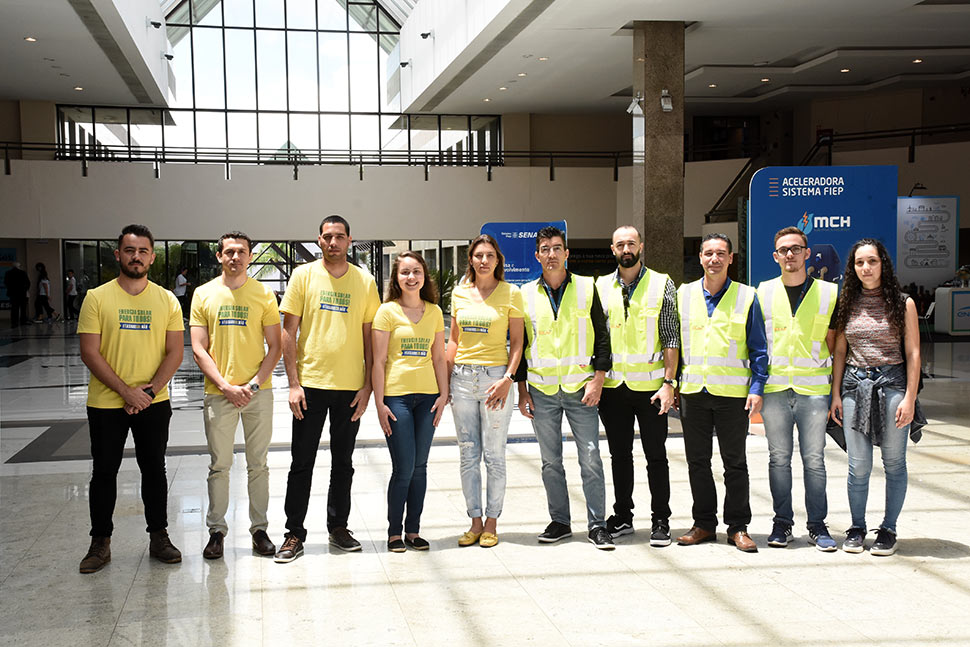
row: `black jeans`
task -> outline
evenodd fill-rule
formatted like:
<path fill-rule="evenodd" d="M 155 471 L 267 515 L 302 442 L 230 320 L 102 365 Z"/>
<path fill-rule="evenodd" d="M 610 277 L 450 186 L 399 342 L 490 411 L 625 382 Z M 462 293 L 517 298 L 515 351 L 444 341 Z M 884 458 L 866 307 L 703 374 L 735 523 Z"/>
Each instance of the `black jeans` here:
<path fill-rule="evenodd" d="M 28 297 L 19 297 L 15 298 L 11 297 L 11 308 L 10 313 L 11 327 L 16 327 L 28 324 L 30 320 L 28 313 Z"/>
<path fill-rule="evenodd" d="M 654 391 L 640 392 L 631 390 L 624 383 L 614 388 L 603 388 L 599 408 L 599 416 L 605 428 L 610 452 L 615 500 L 613 511 L 620 519 L 632 521 L 634 480 L 633 446 L 634 442 L 634 419 L 636 419 L 640 432 L 642 446 L 646 460 L 648 481 L 651 498 L 651 521 L 667 521 L 671 514 L 669 506 L 670 493 L 669 470 L 665 447 L 668 429 L 668 415 L 658 415 L 659 410 L 649 401 Z"/>
<path fill-rule="evenodd" d="M 93 470 L 89 494 L 91 525 L 90 536 L 111 536 L 113 529 L 112 519 L 117 493 L 117 476 L 122 460 L 129 429 L 134 439 L 136 460 L 141 472 L 141 486 L 147 532 L 163 531 L 167 526 L 167 485 L 165 455 L 169 433 L 169 422 L 172 414 L 169 400 L 167 400 L 153 404 L 138 414 L 130 415 L 121 408 L 107 409 L 88 407 L 87 412 L 93 462 Z"/>
<path fill-rule="evenodd" d="M 306 540 L 307 533 L 304 523 L 308 510 L 312 481 L 312 474 L 322 432 L 328 413 L 330 417 L 331 472 L 327 506 L 327 531 L 347 526 L 351 503 L 351 488 L 354 471 L 352 458 L 360 422 L 350 420 L 354 410 L 350 405 L 356 395 L 356 391 L 326 390 L 304 387 L 307 408 L 302 420 L 292 419 L 291 463 L 284 506 L 287 530 L 302 541 Z"/>
<path fill-rule="evenodd" d="M 749 422 L 745 408 L 746 398 L 721 397 L 702 392 L 697 394 L 681 395 L 681 416 L 689 478 L 693 499 L 692 513 L 695 526 L 713 532 L 717 526 L 717 496 L 712 471 L 712 438 L 716 431 L 724 472 L 725 493 L 724 508 L 724 520 L 730 533 L 745 529 L 751 518 L 749 499 L 749 480 L 746 459 L 746 440 Z"/>

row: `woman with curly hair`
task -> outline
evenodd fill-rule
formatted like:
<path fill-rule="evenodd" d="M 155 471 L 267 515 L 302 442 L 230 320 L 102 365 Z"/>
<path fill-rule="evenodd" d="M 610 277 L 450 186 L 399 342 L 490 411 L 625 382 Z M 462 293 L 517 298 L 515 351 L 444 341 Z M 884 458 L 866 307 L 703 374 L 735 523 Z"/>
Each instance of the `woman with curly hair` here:
<path fill-rule="evenodd" d="M 380 424 L 385 434 L 392 461 L 392 472 L 388 488 L 388 551 L 403 552 L 409 547 L 415 550 L 427 550 L 430 544 L 419 535 L 427 481 L 427 464 L 434 433 L 449 397 L 449 387 L 446 367 L 443 316 L 437 303 L 438 295 L 424 259 L 415 252 L 407 251 L 398 255 L 393 264 L 385 303 L 378 308 L 372 327 L 373 351 L 372 385 Z"/>
<path fill-rule="evenodd" d="M 896 550 L 896 524 L 907 490 L 906 444 L 914 417 L 920 372 L 920 355 L 917 311 L 914 301 L 901 291 L 886 247 L 878 240 L 866 238 L 856 242 L 849 252 L 836 326 L 837 334 L 834 354 L 831 414 L 845 429 L 849 468 L 847 489 L 852 520 L 842 550 L 852 553 L 862 553 L 867 530 L 865 516 L 874 446 L 880 446 L 886 481 L 885 514 L 869 552 L 874 555 L 892 555 Z"/>

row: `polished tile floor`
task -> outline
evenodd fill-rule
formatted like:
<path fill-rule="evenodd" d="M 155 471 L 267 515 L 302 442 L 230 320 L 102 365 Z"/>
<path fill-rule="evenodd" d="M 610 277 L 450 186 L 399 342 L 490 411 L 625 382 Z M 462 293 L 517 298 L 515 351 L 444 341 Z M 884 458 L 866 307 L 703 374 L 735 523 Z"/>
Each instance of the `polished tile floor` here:
<path fill-rule="evenodd" d="M 432 543 L 429 553 L 386 553 L 385 487 L 391 464 L 371 407 L 360 433 L 351 525 L 364 551 L 346 555 L 329 548 L 324 525 L 329 455 L 323 448 L 318 456 L 305 557 L 287 565 L 250 552 L 243 457 L 238 453 L 231 485 L 234 495 L 225 560 L 204 561 L 207 458 L 201 420 L 201 376 L 188 354 L 174 382 L 169 464 L 170 534 L 185 556 L 181 565 L 165 565 L 149 560 L 134 459 L 126 459 L 121 473 L 111 563 L 97 575 L 79 575 L 77 566 L 88 544 L 87 486 L 90 472 L 84 412 L 87 376 L 69 323 L 0 332 L 0 632 L 1 645 L 275 645 L 298 644 L 400 645 L 627 644 L 674 645 L 970 645 L 970 342 L 924 346 L 924 364 L 931 375 L 921 399 L 930 422 L 921 443 L 909 447 L 910 488 L 899 526 L 899 553 L 888 558 L 817 551 L 806 542 L 798 459 L 795 468 L 796 542 L 785 550 L 764 547 L 772 515 L 767 479 L 767 448 L 757 425 L 748 441 L 753 536 L 762 550 L 745 555 L 724 543 L 723 526 L 716 545 L 648 547 L 647 489 L 642 457 L 637 461 L 638 533 L 618 540 L 615 552 L 598 552 L 585 539 L 585 512 L 574 450 L 566 448 L 576 536 L 558 545 L 538 545 L 535 536 L 548 522 L 536 448 L 528 422 L 515 413 L 509 450 L 509 485 L 497 548 L 457 548 L 456 538 L 466 527 L 451 413 L 446 411 L 429 464 L 429 487 L 421 533 Z M 289 433 L 284 391 L 277 388 L 274 442 L 271 453 L 271 537 L 281 541 Z M 667 445 L 671 464 L 673 531 L 690 526 L 690 496 L 679 424 L 674 419 Z M 846 457 L 836 446 L 828 447 L 830 526 L 838 540 L 847 526 Z M 883 474 L 878 466 L 873 474 L 870 523 L 876 526 L 882 510 Z"/>

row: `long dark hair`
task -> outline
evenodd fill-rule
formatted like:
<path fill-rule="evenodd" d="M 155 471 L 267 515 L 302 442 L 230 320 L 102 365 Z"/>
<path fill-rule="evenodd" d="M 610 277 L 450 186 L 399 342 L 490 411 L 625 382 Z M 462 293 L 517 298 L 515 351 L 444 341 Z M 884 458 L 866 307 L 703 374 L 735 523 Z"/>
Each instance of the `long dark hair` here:
<path fill-rule="evenodd" d="M 487 234 L 482 234 L 473 239 L 468 249 L 468 266 L 463 280 L 468 283 L 475 284 L 476 272 L 472 264 L 472 261 L 475 250 L 480 244 L 488 244 L 492 246 L 496 253 L 497 261 L 493 272 L 493 276 L 500 281 L 504 280 L 504 268 L 505 258 L 496 240 L 491 236 Z"/>
<path fill-rule="evenodd" d="M 858 249 L 864 246 L 874 246 L 881 263 L 881 274 L 880 285 L 885 302 L 890 326 L 899 335 L 903 335 L 905 330 L 906 297 L 902 292 L 894 271 L 892 261 L 886 248 L 881 241 L 870 238 L 863 238 L 855 243 L 850 250 L 847 258 L 842 289 L 839 298 L 839 311 L 837 321 L 837 330 L 844 333 L 850 314 L 862 294 L 863 285 L 855 270 L 855 257 Z"/>
<path fill-rule="evenodd" d="M 400 252 L 395 259 L 391 269 L 391 273 L 386 295 L 385 301 L 390 301 L 398 299 L 402 296 L 403 291 L 398 281 L 398 271 L 400 263 L 402 259 L 410 258 L 416 260 L 422 267 L 425 279 L 422 287 L 420 291 L 420 296 L 422 300 L 435 304 L 438 302 L 438 293 L 437 288 L 430 275 L 428 267 L 422 256 L 416 252 L 410 251 Z"/>

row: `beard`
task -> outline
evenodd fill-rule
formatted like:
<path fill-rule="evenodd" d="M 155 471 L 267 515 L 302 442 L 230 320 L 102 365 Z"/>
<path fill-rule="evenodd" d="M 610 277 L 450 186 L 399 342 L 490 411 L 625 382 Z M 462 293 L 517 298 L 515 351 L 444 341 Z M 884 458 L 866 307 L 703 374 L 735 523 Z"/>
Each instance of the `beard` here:
<path fill-rule="evenodd" d="M 121 265 L 121 273 L 125 275 L 127 278 L 138 279 L 145 277 L 148 272 L 148 267 L 137 265 Z M 137 270 L 141 268 L 140 272 Z"/>
<path fill-rule="evenodd" d="M 631 254 L 623 254 L 615 256 L 619 265 L 624 268 L 630 268 L 636 265 L 640 260 L 640 255 L 638 254 L 635 255 Z"/>

